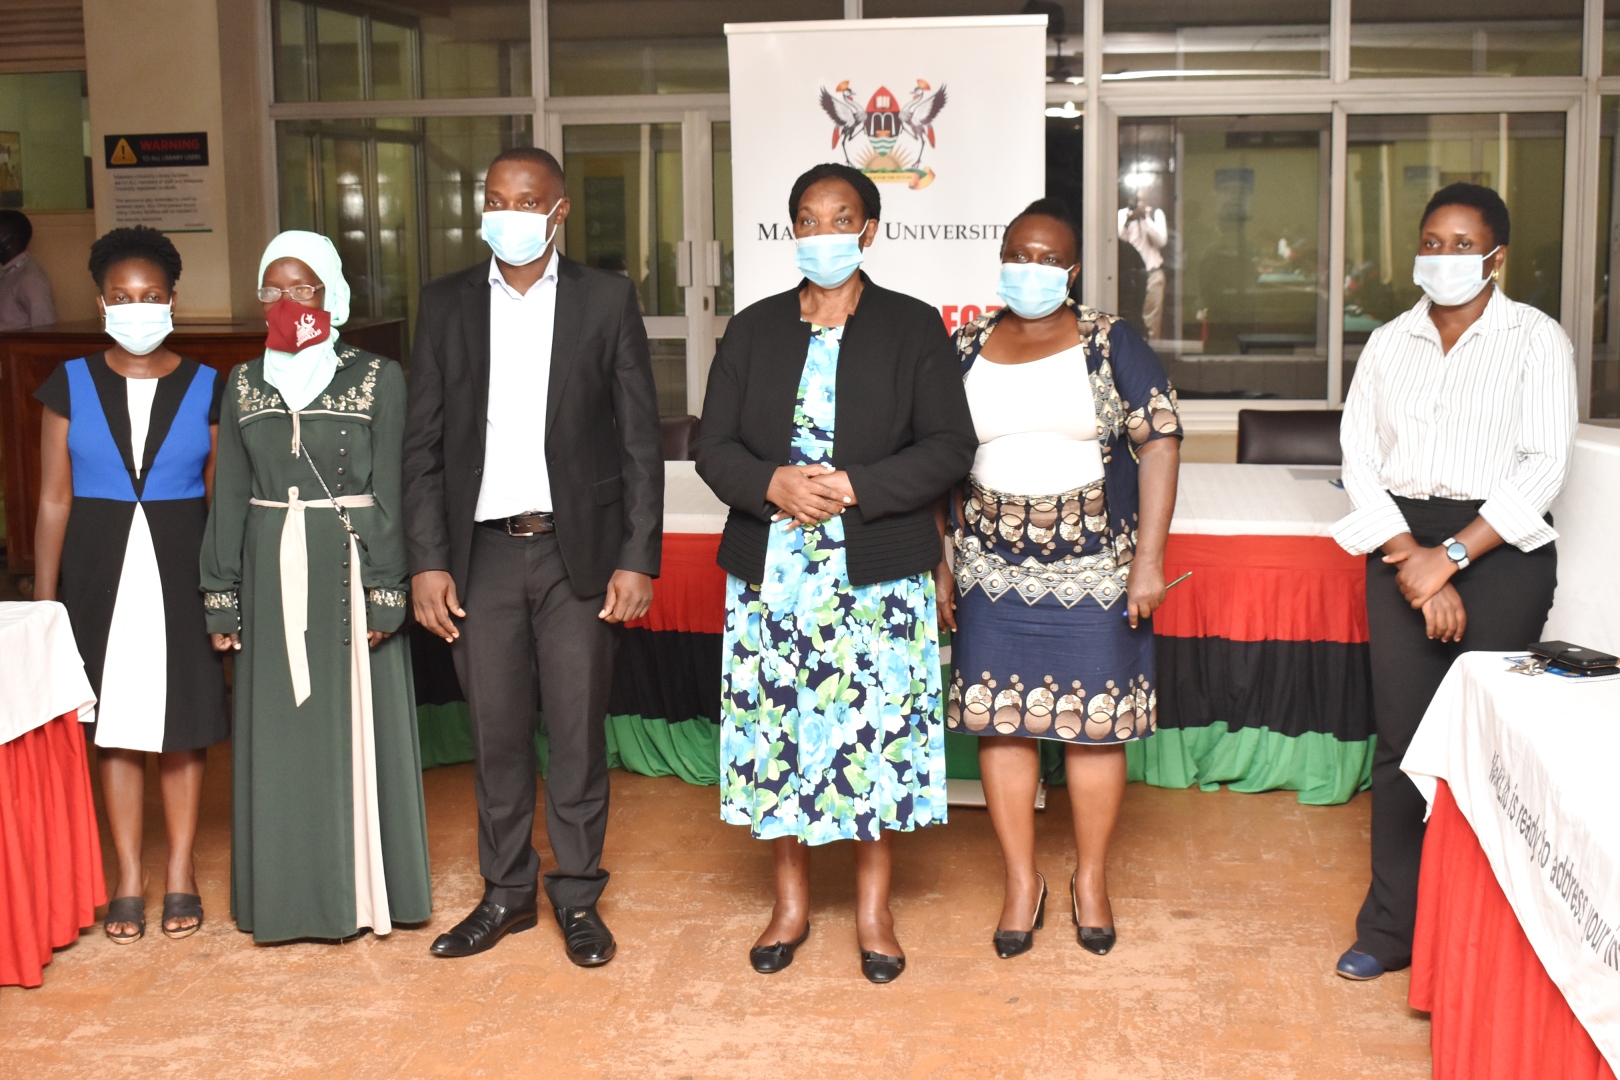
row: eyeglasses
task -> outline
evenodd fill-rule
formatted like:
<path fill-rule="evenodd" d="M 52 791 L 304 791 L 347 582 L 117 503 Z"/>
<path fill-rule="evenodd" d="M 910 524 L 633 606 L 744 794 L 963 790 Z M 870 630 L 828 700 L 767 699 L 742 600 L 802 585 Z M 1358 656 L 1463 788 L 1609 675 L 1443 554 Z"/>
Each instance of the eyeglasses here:
<path fill-rule="evenodd" d="M 324 289 L 324 285 L 295 285 L 284 289 L 275 287 L 266 286 L 259 289 L 257 295 L 259 300 L 264 303 L 274 303 L 285 297 L 301 302 L 307 302 L 315 298 L 316 293 Z"/>

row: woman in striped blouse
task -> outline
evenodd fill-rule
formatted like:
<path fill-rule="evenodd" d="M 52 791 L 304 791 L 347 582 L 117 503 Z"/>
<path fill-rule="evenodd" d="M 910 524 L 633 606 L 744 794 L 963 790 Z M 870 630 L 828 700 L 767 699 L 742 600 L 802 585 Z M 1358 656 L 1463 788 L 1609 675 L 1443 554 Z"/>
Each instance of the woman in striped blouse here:
<path fill-rule="evenodd" d="M 1425 209 L 1413 279 L 1426 293 L 1413 308 L 1375 331 L 1360 358 L 1342 418 L 1344 483 L 1354 509 L 1333 527 L 1335 539 L 1351 554 L 1368 554 L 1367 605 L 1377 743 L 1372 774 L 1372 882 L 1357 920 L 1357 941 L 1339 960 L 1336 972 L 1349 979 L 1370 979 L 1410 964 L 1425 810 L 1423 798 L 1399 768 L 1410 739 L 1453 659 L 1465 650 L 1519 650 L 1539 638 L 1552 602 L 1556 575 L 1555 531 L 1547 511 L 1565 484 L 1577 421 L 1576 378 L 1571 341 L 1556 321 L 1533 307 L 1509 299 L 1495 282 L 1507 253 L 1510 225 L 1507 208 L 1495 190 L 1460 182 L 1438 191 Z"/>

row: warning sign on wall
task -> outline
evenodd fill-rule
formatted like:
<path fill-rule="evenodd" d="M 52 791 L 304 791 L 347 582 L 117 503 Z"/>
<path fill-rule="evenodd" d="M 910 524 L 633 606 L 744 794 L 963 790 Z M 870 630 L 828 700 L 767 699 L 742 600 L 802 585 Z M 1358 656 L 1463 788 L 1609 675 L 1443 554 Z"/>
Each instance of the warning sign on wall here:
<path fill-rule="evenodd" d="M 112 212 L 115 226 L 143 225 L 166 232 L 212 232 L 212 191 L 207 134 L 203 132 L 185 133 L 104 135 L 105 162 L 112 188 Z"/>

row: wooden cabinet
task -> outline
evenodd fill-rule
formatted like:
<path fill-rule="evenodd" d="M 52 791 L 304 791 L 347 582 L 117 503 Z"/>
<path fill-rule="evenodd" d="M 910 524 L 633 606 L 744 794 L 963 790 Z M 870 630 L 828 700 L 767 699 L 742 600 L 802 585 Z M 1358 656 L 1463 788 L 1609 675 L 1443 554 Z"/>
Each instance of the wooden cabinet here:
<path fill-rule="evenodd" d="M 0 333 L 0 479 L 3 483 L 8 570 L 14 574 L 30 574 L 34 566 L 33 540 L 40 488 L 40 437 L 42 406 L 31 396 L 59 362 L 103 351 L 112 344 L 96 322 L 61 323 L 31 330 Z M 263 353 L 266 328 L 264 322 L 178 325 L 167 343 L 174 351 L 224 372 Z M 400 318 L 353 319 L 341 329 L 341 340 L 391 358 L 403 359 L 404 323 Z"/>

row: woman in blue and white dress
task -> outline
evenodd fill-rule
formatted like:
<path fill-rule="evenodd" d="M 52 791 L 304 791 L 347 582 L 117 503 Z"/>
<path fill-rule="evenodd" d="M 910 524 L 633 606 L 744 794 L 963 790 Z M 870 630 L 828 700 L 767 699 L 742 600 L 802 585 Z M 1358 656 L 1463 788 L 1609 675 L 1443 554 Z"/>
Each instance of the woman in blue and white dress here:
<path fill-rule="evenodd" d="M 203 603 L 198 591 L 198 563 L 212 482 L 223 381 L 215 371 L 175 353 L 163 344 L 170 330 L 180 258 L 169 239 L 152 229 L 117 228 L 94 243 L 89 260 L 109 334 L 117 343 L 103 353 L 61 363 L 34 396 L 46 407 L 42 431 L 42 497 L 36 532 L 36 600 L 59 599 L 67 608 L 79 648 L 99 700 L 93 736 L 119 875 L 103 928 L 114 942 L 131 943 L 143 935 L 145 874 L 141 858 L 146 753 L 158 753 L 169 843 L 162 930 L 173 939 L 191 935 L 203 922 L 192 857 L 206 749 L 229 735 L 221 660 L 209 648 Z"/>
<path fill-rule="evenodd" d="M 897 978 L 905 966 L 889 907 L 890 836 L 945 821 L 941 683 L 933 577 L 942 539 L 933 508 L 972 462 L 972 424 L 948 339 L 933 307 L 874 285 L 857 267 L 877 231 L 879 195 L 871 179 L 845 166 L 821 165 L 801 176 L 790 196 L 803 281 L 794 289 L 762 300 L 733 317 L 710 375 L 702 436 L 694 449 L 700 474 L 731 508 L 718 559 L 729 574 L 723 648 L 721 814 L 774 846 L 776 901 L 772 919 L 750 953 L 755 970 L 767 974 L 784 969 L 809 933 L 809 847 L 842 840 L 856 840 L 857 933 L 865 977 L 881 983 Z"/>

